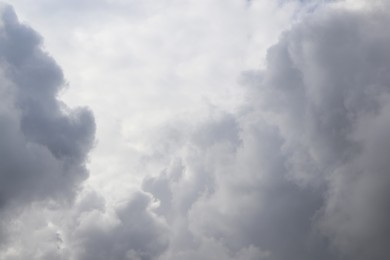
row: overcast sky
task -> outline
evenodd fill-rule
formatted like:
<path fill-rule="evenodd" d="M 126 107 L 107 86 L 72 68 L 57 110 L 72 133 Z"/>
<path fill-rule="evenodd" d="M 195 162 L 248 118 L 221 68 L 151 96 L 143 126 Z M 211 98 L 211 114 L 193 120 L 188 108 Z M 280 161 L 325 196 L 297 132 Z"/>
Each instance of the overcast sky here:
<path fill-rule="evenodd" d="M 4 0 L 0 5 L 0 260 L 311 260 L 390 260 L 390 30 L 390 2 L 385 0 L 51 0 Z"/>

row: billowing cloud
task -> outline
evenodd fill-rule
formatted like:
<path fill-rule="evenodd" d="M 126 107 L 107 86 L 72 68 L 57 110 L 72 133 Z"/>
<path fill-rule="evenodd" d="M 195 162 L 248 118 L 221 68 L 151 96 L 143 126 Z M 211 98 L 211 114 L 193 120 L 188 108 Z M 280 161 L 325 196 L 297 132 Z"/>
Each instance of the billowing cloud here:
<path fill-rule="evenodd" d="M 388 187 L 390 179 L 387 136 L 389 111 L 389 91 L 390 79 L 387 72 L 390 65 L 389 49 L 390 39 L 385 32 L 389 19 L 389 14 L 380 8 L 351 10 L 347 5 L 335 4 L 316 11 L 283 35 L 275 46 L 269 49 L 266 68 L 262 71 L 245 73 L 243 77 L 249 89 L 248 101 L 239 114 L 227 116 L 223 119 L 213 120 L 197 128 L 184 145 L 184 150 L 161 175 L 145 180 L 144 188 L 160 200 L 160 207 L 156 211 L 171 220 L 176 232 L 172 234 L 170 253 L 165 259 L 179 259 L 185 256 L 196 259 L 240 259 L 239 252 L 248 248 L 256 248 L 255 259 L 387 259 L 390 253 L 386 245 L 390 240 L 387 220 L 390 216 Z M 225 251 L 225 256 L 217 256 L 219 250 Z M 205 248 L 211 251 L 205 256 Z"/>
<path fill-rule="evenodd" d="M 390 66 L 389 45 L 390 41 L 385 28 L 389 21 L 389 13 L 380 9 L 353 11 L 329 8 L 317 13 L 282 37 L 281 41 L 269 51 L 267 70 L 260 74 L 254 93 L 261 102 L 255 101 L 261 110 L 265 110 L 270 121 L 277 126 L 283 139 L 282 153 L 287 157 L 284 165 L 288 166 L 288 176 L 292 179 L 310 186 L 325 182 L 326 190 L 322 207 L 315 215 L 316 223 L 340 252 L 354 259 L 385 259 L 390 255 L 386 245 L 389 240 L 387 220 L 390 214 L 388 207 L 388 186 L 390 179 L 387 151 L 387 141 L 389 107 L 388 102 L 390 79 L 387 72 Z"/>
<path fill-rule="evenodd" d="M 72 243 L 75 259 L 91 260 L 96 259 L 142 259 L 149 260 L 153 259 L 166 249 L 167 241 L 166 235 L 168 231 L 163 221 L 158 219 L 150 210 L 151 205 L 150 196 L 143 193 L 135 193 L 130 201 L 123 203 L 117 207 L 114 213 L 110 215 L 109 211 L 99 210 L 85 211 L 78 216 L 76 232 L 72 235 Z"/>
<path fill-rule="evenodd" d="M 95 126 L 92 114 L 85 108 L 70 109 L 57 100 L 57 94 L 65 84 L 61 69 L 43 49 L 41 45 L 42 39 L 38 34 L 26 25 L 20 24 L 12 8 L 6 5 L 1 5 L 0 10 L 0 152 L 0 211 L 11 205 L 18 207 L 35 201 L 54 200 L 65 202 L 71 201 L 80 183 L 87 178 L 88 174 L 85 167 L 86 156 L 93 143 Z"/>

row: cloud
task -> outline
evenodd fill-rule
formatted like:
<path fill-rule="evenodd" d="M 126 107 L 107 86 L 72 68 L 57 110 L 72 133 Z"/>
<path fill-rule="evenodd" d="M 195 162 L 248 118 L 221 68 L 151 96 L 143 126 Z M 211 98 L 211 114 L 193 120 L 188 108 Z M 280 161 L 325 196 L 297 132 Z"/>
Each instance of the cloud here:
<path fill-rule="evenodd" d="M 184 257 L 191 259 L 282 259 L 299 259 L 303 257 L 321 259 L 327 259 L 334 256 L 326 250 L 326 241 L 312 229 L 312 218 L 322 205 L 322 191 L 302 187 L 288 178 L 285 163 L 286 159 L 282 152 L 283 141 L 276 128 L 256 118 L 235 118 L 232 114 L 216 113 L 218 115 L 207 119 L 207 123 L 200 124 L 195 128 L 180 152 L 176 153 L 171 164 L 158 176 L 146 178 L 144 182 L 144 190 L 151 193 L 159 202 L 159 206 L 154 212 L 166 218 L 168 223 L 174 231 L 170 233 L 170 247 L 161 259 L 180 259 Z M 227 129 L 232 132 L 228 135 L 213 135 L 218 132 L 223 133 Z M 247 254 L 242 252 L 252 252 Z"/>
<path fill-rule="evenodd" d="M 96 259 L 143 259 L 148 260 L 153 259 L 163 251 L 165 250 L 167 243 L 166 235 L 168 231 L 163 221 L 159 220 L 150 210 L 151 205 L 150 196 L 144 193 L 139 192 L 132 195 L 132 197 L 128 202 L 122 203 L 114 211 L 112 215 L 108 209 L 99 211 L 93 210 L 80 212 L 77 218 L 77 226 L 73 235 L 71 244 L 74 252 L 75 259 L 91 260 Z"/>
<path fill-rule="evenodd" d="M 254 82 L 251 92 L 252 102 L 262 116 L 266 117 L 268 122 L 277 127 L 283 141 L 280 152 L 285 158 L 284 162 L 286 175 L 291 179 L 290 186 L 295 182 L 308 187 L 321 185 L 325 187 L 325 194 L 322 189 L 316 191 L 323 199 L 321 209 L 310 213 L 316 220 L 314 228 L 320 228 L 329 238 L 332 246 L 338 249 L 339 254 L 351 259 L 387 259 L 389 252 L 386 246 L 388 225 L 386 221 L 390 213 L 387 206 L 388 191 L 385 187 L 390 181 L 387 162 L 386 141 L 388 107 L 388 100 L 390 79 L 386 72 L 390 65 L 390 58 L 387 54 L 390 39 L 385 33 L 390 14 L 379 9 L 352 11 L 345 8 L 334 8 L 330 7 L 311 16 L 283 36 L 277 45 L 269 49 L 267 69 L 247 80 Z M 292 215 L 293 211 L 280 214 Z M 306 200 L 300 199 L 299 205 Z"/>
<path fill-rule="evenodd" d="M 55 200 L 66 202 L 71 201 L 81 182 L 89 176 L 85 166 L 88 152 L 93 144 L 95 127 L 93 115 L 87 108 L 70 109 L 56 98 L 58 94 L 65 84 L 61 70 L 51 57 L 43 50 L 41 45 L 42 39 L 35 31 L 19 22 L 13 10 L 10 6 L 2 4 L 0 8 L 0 78 L 1 82 L 0 91 L 0 203 L 0 212 L 7 207 L 22 207 L 34 201 Z"/>
<path fill-rule="evenodd" d="M 173 156 L 172 163 L 160 175 L 145 179 L 144 188 L 161 202 L 156 212 L 166 217 L 175 231 L 171 236 L 170 248 L 164 259 L 173 259 L 185 256 L 197 259 L 239 258 L 236 254 L 246 248 L 255 248 L 259 254 L 256 259 L 381 259 L 387 259 L 390 253 L 387 248 L 389 230 L 388 186 L 390 180 L 388 158 L 389 79 L 388 72 L 390 64 L 389 49 L 390 37 L 385 33 L 390 14 L 380 9 L 350 9 L 348 5 L 336 3 L 320 9 L 309 15 L 282 36 L 277 44 L 268 50 L 267 67 L 261 72 L 248 73 L 243 76 L 249 91 L 247 101 L 241 112 L 233 115 L 222 115 L 222 119 L 210 118 L 208 123 L 198 125 L 180 147 L 181 151 Z M 224 257 L 218 256 L 218 250 L 225 252 Z M 207 243 L 209 252 L 205 253 Z"/>
<path fill-rule="evenodd" d="M 357 259 L 386 259 L 389 254 L 385 241 L 389 241 L 388 226 L 386 220 L 390 215 L 385 198 L 389 195 L 386 187 L 390 181 L 387 162 L 386 142 L 388 107 L 388 100 L 390 79 L 386 72 L 390 67 L 389 46 L 390 39 L 384 32 L 389 19 L 389 14 L 379 9 L 356 11 L 329 8 L 311 17 L 282 37 L 281 41 L 269 51 L 268 69 L 262 73 L 254 92 L 257 98 L 261 100 L 259 108 L 267 110 L 271 119 L 278 127 L 284 141 L 283 149 L 292 178 L 301 181 L 310 183 L 323 179 L 326 184 L 325 200 L 321 210 L 316 214 L 321 230 L 327 234 L 333 246 L 339 249 L 343 255 Z"/>
<path fill-rule="evenodd" d="M 208 259 L 263 260 L 308 259 L 388 259 L 390 254 L 386 244 L 389 239 L 389 151 L 390 97 L 389 92 L 390 38 L 386 33 L 390 17 L 383 0 L 371 5 L 351 5 L 350 1 L 322 1 L 321 5 L 304 5 L 301 15 L 267 52 L 266 63 L 261 70 L 242 72 L 242 89 L 247 96 L 236 110 L 218 105 L 201 103 L 202 109 L 185 109 L 146 119 L 152 127 L 135 131 L 137 140 L 130 133 L 126 139 L 140 143 L 140 149 L 135 148 L 138 162 L 136 169 L 125 169 L 143 178 L 142 184 L 130 191 L 125 190 L 122 178 L 109 172 L 104 179 L 110 181 L 102 191 L 90 181 L 78 195 L 72 207 L 41 205 L 40 201 L 53 198 L 63 200 L 73 197 L 78 184 L 86 178 L 85 159 L 93 139 L 93 118 L 86 109 L 70 110 L 55 98 L 63 83 L 62 72 L 40 47 L 41 38 L 29 28 L 18 23 L 10 8 L 4 8 L 0 43 L 1 57 L 1 85 L 0 119 L 5 128 L 0 136 L 1 165 L 14 170 L 12 176 L 2 169 L 1 176 L 7 185 L 1 183 L 3 215 L 12 218 L 4 209 L 10 204 L 23 205 L 36 200 L 18 216 L 18 221 L 8 222 L 9 242 L 0 255 L 3 259 L 126 259 L 137 260 Z M 196 74 L 191 74 L 194 64 L 190 63 L 183 76 L 192 78 Z M 206 84 L 221 76 L 217 70 L 211 70 L 219 75 L 202 79 Z M 251 11 L 267 2 L 251 1 Z M 105 194 L 120 192 L 122 200 Z M 161 57 L 167 57 L 177 51 L 169 50 Z M 161 109 L 158 102 L 151 110 Z M 226 53 L 211 59 L 215 62 Z M 133 129 L 126 124 L 122 131 Z M 197 6 L 202 14 L 203 2 Z M 220 39 L 212 38 L 217 47 Z M 199 48 L 199 53 L 212 53 Z M 221 38 L 228 31 L 220 30 Z M 162 103 L 170 103 L 167 97 Z"/>

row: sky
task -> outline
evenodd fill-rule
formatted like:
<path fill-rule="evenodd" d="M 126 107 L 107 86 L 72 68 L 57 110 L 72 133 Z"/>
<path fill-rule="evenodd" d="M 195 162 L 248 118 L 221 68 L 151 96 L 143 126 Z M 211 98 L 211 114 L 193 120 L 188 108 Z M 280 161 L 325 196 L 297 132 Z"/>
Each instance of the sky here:
<path fill-rule="evenodd" d="M 390 53 L 390 2 L 386 0 L 158 0 L 34 0 L 3 0 L 0 9 L 0 260 L 306 260 L 385 260 L 390 259 L 390 95 Z"/>

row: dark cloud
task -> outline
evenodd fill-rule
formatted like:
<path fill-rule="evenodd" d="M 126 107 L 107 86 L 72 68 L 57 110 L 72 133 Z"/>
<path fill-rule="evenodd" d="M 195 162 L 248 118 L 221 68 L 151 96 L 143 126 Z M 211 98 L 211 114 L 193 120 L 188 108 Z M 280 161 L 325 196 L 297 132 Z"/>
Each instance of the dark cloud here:
<path fill-rule="evenodd" d="M 57 94 L 64 85 L 62 71 L 50 56 L 42 49 L 40 36 L 29 27 L 20 23 L 11 7 L 6 5 L 1 5 L 0 36 L 0 104 L 0 194 L 1 208 L 13 203 L 17 206 L 21 203 L 28 203 L 36 200 L 57 199 L 64 201 L 70 201 L 81 181 L 86 179 L 88 175 L 85 166 L 86 156 L 93 143 L 95 126 L 92 114 L 86 108 L 69 109 L 57 99 Z"/>
<path fill-rule="evenodd" d="M 129 201 L 118 207 L 115 211 L 111 221 L 107 221 L 107 212 L 101 211 L 86 211 L 78 216 L 78 220 L 79 224 L 74 235 L 72 244 L 75 252 L 76 259 L 88 260 L 103 259 L 119 259 L 150 260 L 161 254 L 165 249 L 167 245 L 167 235 L 168 231 L 163 221 L 157 218 L 150 210 L 151 204 L 151 197 L 140 192 L 133 195 Z"/>
<path fill-rule="evenodd" d="M 230 259 L 298 259 L 302 257 L 320 259 L 336 258 L 327 249 L 326 241 L 312 227 L 312 219 L 323 203 L 323 187 L 309 188 L 300 186 L 288 177 L 286 165 L 286 158 L 283 154 L 283 140 L 275 127 L 269 125 L 264 122 L 244 119 L 234 120 L 231 115 L 224 114 L 217 118 L 212 118 L 193 132 L 191 144 L 187 143 L 186 151 L 158 176 L 147 178 L 144 183 L 144 189 L 152 194 L 161 204 L 154 212 L 165 217 L 174 231 L 171 235 L 170 249 L 162 259 L 179 259 L 183 257 L 191 259 L 216 259 L 214 253 L 221 250 L 219 258 Z M 211 142 L 202 142 L 202 140 L 213 137 L 215 132 L 228 125 L 238 125 L 240 121 L 242 130 L 237 127 L 229 127 L 231 134 L 218 136 Z"/>
<path fill-rule="evenodd" d="M 387 121 L 390 78 L 387 72 L 390 67 L 389 45 L 390 37 L 385 33 L 389 18 L 388 13 L 380 10 L 362 11 L 328 10 L 316 14 L 282 37 L 281 42 L 270 50 L 268 69 L 263 72 L 259 83 L 254 91 L 261 100 L 259 109 L 266 109 L 284 138 L 284 150 L 289 168 L 289 175 L 298 180 L 315 183 L 319 178 L 325 180 L 327 191 L 321 211 L 315 215 L 323 232 L 328 235 L 333 246 L 349 259 L 386 259 L 390 253 L 387 248 L 389 226 L 385 220 L 389 218 L 388 200 L 389 194 L 385 186 L 389 185 L 390 177 L 386 148 L 388 127 Z"/>
<path fill-rule="evenodd" d="M 240 259 L 239 252 L 254 247 L 256 252 L 250 259 L 387 259 L 390 254 L 387 245 L 390 240 L 388 220 L 390 216 L 388 187 L 390 183 L 388 141 L 390 110 L 389 100 L 390 38 L 385 32 L 389 19 L 389 13 L 378 9 L 353 11 L 340 7 L 325 7 L 308 16 L 305 20 L 284 34 L 276 45 L 269 50 L 266 69 L 258 73 L 249 73 L 244 76 L 249 89 L 248 102 L 241 113 L 234 116 L 224 115 L 222 120 L 211 118 L 209 123 L 198 126 L 190 139 L 180 147 L 186 151 L 174 157 L 173 162 L 180 162 L 180 167 L 170 166 L 158 176 L 147 178 L 143 187 L 161 202 L 156 212 L 167 218 L 175 231 L 171 236 L 170 247 L 164 259 L 179 259 L 183 257 L 198 259 Z"/>

